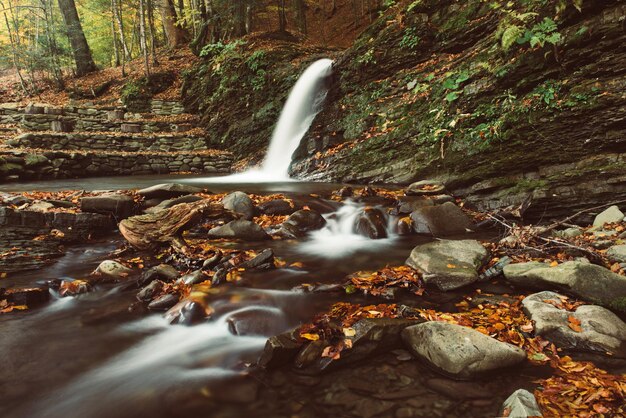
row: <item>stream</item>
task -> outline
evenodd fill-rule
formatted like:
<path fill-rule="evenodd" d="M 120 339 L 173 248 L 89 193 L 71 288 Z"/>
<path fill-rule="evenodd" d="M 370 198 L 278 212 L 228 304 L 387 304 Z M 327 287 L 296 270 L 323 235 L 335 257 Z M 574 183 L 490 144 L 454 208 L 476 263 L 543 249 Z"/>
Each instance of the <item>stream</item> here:
<path fill-rule="evenodd" d="M 291 416 L 281 404 L 273 401 L 271 385 L 262 384 L 248 400 L 249 379 L 242 379 L 242 371 L 259 357 L 267 338 L 298 326 L 346 296 L 334 293 L 308 293 L 292 289 L 306 283 L 339 283 L 348 274 L 361 270 L 374 270 L 389 265 L 402 265 L 413 246 L 431 240 L 420 236 L 396 237 L 375 241 L 356 235 L 342 226 L 342 219 L 350 219 L 357 205 L 347 204 L 330 217 L 327 227 L 300 241 L 277 240 L 258 243 L 220 242 L 225 247 L 259 250 L 270 247 L 288 265 L 299 261 L 304 267 L 245 273 L 244 285 L 230 286 L 212 303 L 215 313 L 208 321 L 194 326 L 168 325 L 160 313 L 129 311 L 128 307 L 135 301 L 136 290 L 126 290 L 123 284 L 101 284 L 89 293 L 74 297 L 54 298 L 40 309 L 0 316 L 0 392 L 2 396 L 0 411 L 3 417 L 157 417 L 186 416 L 195 405 L 193 398 L 198 392 L 211 391 L 220 401 L 209 416 L 245 416 L 280 416 Z M 190 182 L 217 192 L 240 190 L 250 193 L 321 194 L 342 186 L 335 184 L 305 183 L 247 184 L 204 184 L 197 178 L 150 176 L 11 184 L 10 190 L 54 190 L 73 189 L 110 190 L 142 187 L 167 181 Z M 118 234 L 68 248 L 65 254 L 48 267 L 11 276 L 3 281 L 3 287 L 26 287 L 42 280 L 85 277 L 124 242 Z M 418 300 L 408 292 L 395 303 L 407 302 L 414 306 L 435 307 L 441 310 L 452 309 L 463 293 L 430 291 Z M 432 401 L 425 409 L 426 416 L 445 416 L 451 404 L 448 397 L 427 389 L 427 394 L 444 406 L 442 413 Z M 351 296 L 351 302 L 382 303 L 380 298 Z M 320 395 L 303 384 L 304 393 L 314 405 Z M 416 366 L 422 378 L 437 376 L 420 366 Z M 519 386 L 520 376 L 504 376 L 505 381 Z M 499 383 L 502 398 L 506 396 L 511 385 Z M 233 335 L 232 326 L 245 330 L 242 336 Z M 347 416 L 356 416 L 344 406 L 338 407 Z M 523 381 L 530 382 L 537 372 L 533 373 Z M 324 391 L 324 382 L 314 386 Z"/>

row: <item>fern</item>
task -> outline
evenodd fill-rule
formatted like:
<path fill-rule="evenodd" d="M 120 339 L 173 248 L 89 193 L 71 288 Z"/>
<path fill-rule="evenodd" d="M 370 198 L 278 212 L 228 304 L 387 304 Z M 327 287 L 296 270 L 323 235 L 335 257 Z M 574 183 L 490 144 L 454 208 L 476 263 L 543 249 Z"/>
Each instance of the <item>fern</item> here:
<path fill-rule="evenodd" d="M 510 48 L 523 33 L 523 28 L 517 25 L 509 25 L 504 31 L 501 38 L 501 42 L 502 48 L 506 53 Z"/>

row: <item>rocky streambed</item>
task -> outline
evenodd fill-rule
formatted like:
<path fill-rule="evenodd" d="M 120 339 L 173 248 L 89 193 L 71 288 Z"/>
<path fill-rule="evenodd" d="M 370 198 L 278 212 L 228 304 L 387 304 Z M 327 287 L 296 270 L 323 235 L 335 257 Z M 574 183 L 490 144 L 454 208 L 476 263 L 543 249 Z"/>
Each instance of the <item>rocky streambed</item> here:
<path fill-rule="evenodd" d="M 207 185 L 200 182 L 165 183 L 139 190 L 15 192 L 1 194 L 0 327 L 2 412 L 5 416 L 78 417 L 142 416 L 281 417 L 353 416 L 358 417 L 623 416 L 626 391 L 626 275 L 626 224 L 619 205 L 607 205 L 544 225 L 526 225 L 512 213 L 482 213 L 450 195 L 441 184 L 423 180 L 404 189 L 323 184 L 247 185 Z"/>

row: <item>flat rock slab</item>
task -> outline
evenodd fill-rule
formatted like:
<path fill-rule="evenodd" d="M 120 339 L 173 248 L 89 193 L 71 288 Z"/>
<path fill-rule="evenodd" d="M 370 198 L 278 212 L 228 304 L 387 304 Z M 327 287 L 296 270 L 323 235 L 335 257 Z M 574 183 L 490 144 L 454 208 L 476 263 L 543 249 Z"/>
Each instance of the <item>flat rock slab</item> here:
<path fill-rule="evenodd" d="M 506 279 L 516 285 L 544 290 L 554 288 L 569 292 L 583 299 L 622 311 L 626 311 L 626 277 L 614 273 L 603 267 L 580 261 L 569 261 L 553 267 L 545 263 L 534 262 L 511 264 L 505 266 L 503 271 Z"/>
<path fill-rule="evenodd" d="M 456 205 L 450 202 L 447 202 L 441 205 L 421 207 L 412 212 L 410 216 L 413 221 L 415 232 L 419 234 L 428 234 L 439 237 L 463 234 L 473 229 L 474 225 L 467 215 Z"/>
<path fill-rule="evenodd" d="M 154 198 L 168 199 L 180 196 L 185 195 L 203 192 L 204 189 L 193 186 L 176 183 L 163 183 L 165 184 L 160 184 L 139 190 L 137 193 L 147 199 Z"/>
<path fill-rule="evenodd" d="M 526 353 L 521 349 L 510 344 L 504 343 L 470 328 L 442 322 L 428 322 L 408 327 L 402 331 L 402 338 L 406 346 L 417 356 L 444 373 L 453 377 L 463 379 L 470 379 L 491 371 L 512 366 L 523 362 L 526 358 Z"/>
<path fill-rule="evenodd" d="M 562 303 L 563 296 L 549 291 L 544 291 L 526 297 L 522 302 L 524 311 L 535 324 L 535 333 L 556 344 L 559 348 L 576 351 L 589 351 L 604 354 L 609 353 L 615 357 L 626 358 L 626 324 L 617 315 L 605 308 L 594 305 L 586 305 L 580 306 L 573 312 L 557 307 Z M 574 330 L 569 325 L 572 317 L 580 323 L 580 331 Z"/>
<path fill-rule="evenodd" d="M 80 199 L 80 207 L 83 212 L 106 214 L 110 214 L 119 220 L 127 218 L 133 214 L 135 205 L 132 197 L 121 194 L 106 194 L 101 196 L 85 197 Z"/>
<path fill-rule="evenodd" d="M 410 257 L 406 260 L 406 264 L 416 269 L 422 273 L 425 282 L 445 291 L 455 289 L 472 283 L 478 280 L 478 270 L 488 259 L 489 253 L 477 240 L 441 240 L 419 245 L 412 250 Z"/>

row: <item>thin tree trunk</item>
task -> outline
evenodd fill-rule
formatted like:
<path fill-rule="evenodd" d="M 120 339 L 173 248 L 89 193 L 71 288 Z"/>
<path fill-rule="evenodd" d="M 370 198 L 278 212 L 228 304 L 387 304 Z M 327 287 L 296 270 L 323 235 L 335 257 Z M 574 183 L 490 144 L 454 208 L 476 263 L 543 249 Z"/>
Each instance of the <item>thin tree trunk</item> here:
<path fill-rule="evenodd" d="M 52 0 L 40 0 L 44 14 L 45 30 L 48 43 L 49 53 L 52 59 L 52 70 L 58 89 L 62 91 L 65 87 L 62 75 L 61 67 L 57 53 L 56 54 L 57 48 L 56 38 L 52 31 L 53 19 Z"/>
<path fill-rule="evenodd" d="M 144 69 L 146 76 L 150 75 L 149 60 L 149 54 L 147 42 L 146 29 L 146 13 L 145 0 L 139 0 L 139 10 L 140 18 L 139 16 L 140 39 L 140 45 L 144 60 Z"/>
<path fill-rule="evenodd" d="M 113 0 L 111 2 L 111 9 L 112 13 L 111 22 L 111 29 L 112 41 L 114 56 L 114 67 L 119 67 L 120 63 L 119 45 L 115 25 L 115 14 L 114 10 L 115 8 L 115 4 Z"/>
<path fill-rule="evenodd" d="M 279 27 L 279 31 L 281 32 L 285 32 L 286 30 L 287 23 L 285 9 L 285 0 L 278 0 Z"/>
<path fill-rule="evenodd" d="M 154 20 L 154 13 L 153 0 L 147 0 L 148 14 L 148 27 L 150 39 L 150 49 L 152 60 L 153 67 L 159 64 L 158 63 L 156 52 L 156 38 Z"/>
<path fill-rule="evenodd" d="M 119 34 L 119 38 L 123 51 L 124 55 L 124 59 L 127 60 L 131 59 L 131 55 L 128 46 L 127 47 L 124 31 L 123 20 L 122 16 L 123 12 L 121 5 L 117 0 L 112 0 L 113 6 L 113 11 L 114 17 L 116 21 Z"/>
<path fill-rule="evenodd" d="M 76 65 L 77 75 L 80 76 L 98 70 L 95 64 L 81 25 L 74 0 L 57 0 L 65 22 L 70 42 Z"/>
<path fill-rule="evenodd" d="M 19 63 L 16 44 L 13 36 L 10 23 L 7 14 L 5 5 L 0 0 L 0 5 L 4 11 L 3 12 L 11 47 L 13 63 L 20 81 L 20 85 L 25 94 L 29 95 L 29 92 L 26 86 L 25 82 L 21 73 L 21 67 Z"/>
<path fill-rule="evenodd" d="M 305 35 L 307 34 L 306 9 L 306 6 L 304 0 L 293 0 L 293 8 L 294 6 L 295 17 L 299 32 Z"/>

